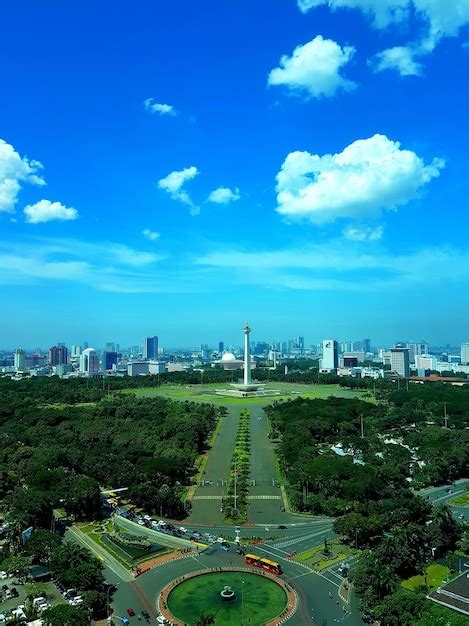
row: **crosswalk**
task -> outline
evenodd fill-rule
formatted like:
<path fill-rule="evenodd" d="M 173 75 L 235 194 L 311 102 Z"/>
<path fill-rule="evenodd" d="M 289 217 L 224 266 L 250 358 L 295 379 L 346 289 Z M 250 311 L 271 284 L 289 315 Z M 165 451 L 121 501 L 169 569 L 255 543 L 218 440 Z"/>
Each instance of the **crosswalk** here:
<path fill-rule="evenodd" d="M 281 496 L 277 495 L 256 495 L 252 496 L 247 496 L 248 501 L 249 500 L 281 500 Z"/>
<path fill-rule="evenodd" d="M 274 548 L 282 548 L 289 547 L 313 538 L 330 533 L 331 529 L 330 527 L 326 527 L 321 530 L 314 533 L 307 534 L 280 542 L 276 542 L 272 544 L 267 544 Z"/>

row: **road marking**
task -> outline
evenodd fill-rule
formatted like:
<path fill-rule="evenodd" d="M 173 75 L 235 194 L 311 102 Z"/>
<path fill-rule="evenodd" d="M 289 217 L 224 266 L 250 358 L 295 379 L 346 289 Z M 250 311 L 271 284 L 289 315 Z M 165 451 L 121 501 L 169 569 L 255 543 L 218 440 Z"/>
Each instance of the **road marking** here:
<path fill-rule="evenodd" d="M 248 501 L 249 500 L 281 500 L 281 496 L 277 495 L 258 495 L 254 496 L 247 496 Z"/>
<path fill-rule="evenodd" d="M 218 495 L 207 495 L 195 496 L 191 499 L 194 500 L 221 500 L 222 496 L 222 494 Z"/>
<path fill-rule="evenodd" d="M 432 503 L 447 499 L 449 500 L 453 498 L 453 497 L 465 492 L 464 488 L 463 490 L 456 491 L 452 493 L 447 493 L 444 495 L 434 499 L 432 500 L 427 494 L 427 497 Z"/>
<path fill-rule="evenodd" d="M 274 547 L 281 547 L 279 548 L 288 547 L 300 543 L 321 535 L 331 532 L 331 528 L 326 528 L 324 529 L 307 535 L 303 535 L 300 537 L 294 538 L 289 540 L 274 544 L 268 544 L 269 546 Z"/>

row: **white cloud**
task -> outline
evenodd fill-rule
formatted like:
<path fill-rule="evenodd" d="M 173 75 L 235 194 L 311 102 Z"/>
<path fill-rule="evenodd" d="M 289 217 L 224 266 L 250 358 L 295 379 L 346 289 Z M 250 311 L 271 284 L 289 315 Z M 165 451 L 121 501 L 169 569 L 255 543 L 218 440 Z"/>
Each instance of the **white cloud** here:
<path fill-rule="evenodd" d="M 343 236 L 347 239 L 354 241 L 377 241 L 381 239 L 384 232 L 384 227 L 380 226 L 374 228 L 368 227 L 354 227 L 350 226 L 343 231 Z"/>
<path fill-rule="evenodd" d="M 364 251 L 359 243 L 353 241 L 335 240 L 309 247 L 260 252 L 229 250 L 209 253 L 196 259 L 196 264 L 209 268 L 225 280 L 238 284 L 252 284 L 271 289 L 371 291 L 379 292 L 394 289 L 401 291 L 406 287 L 414 289 L 416 285 L 426 286 L 433 290 L 434 284 L 440 281 L 463 285 L 469 285 L 469 255 L 467 251 L 444 247 L 434 247 L 419 250 L 410 254 L 389 252 L 379 249 L 373 254 Z"/>
<path fill-rule="evenodd" d="M 338 154 L 317 155 L 298 151 L 288 154 L 277 177 L 277 212 L 291 218 L 307 218 L 316 223 L 330 222 L 339 218 L 358 218 L 378 216 L 384 210 L 404 205 L 417 196 L 420 190 L 434 178 L 438 177 L 445 161 L 435 158 L 428 166 L 415 152 L 401 149 L 399 143 L 378 134 L 368 139 L 355 141 Z"/>
<path fill-rule="evenodd" d="M 29 205 L 24 208 L 24 212 L 27 222 L 33 224 L 43 223 L 53 221 L 68 221 L 78 219 L 78 211 L 74 208 L 70 208 L 65 206 L 59 202 L 53 202 L 43 199 L 31 205 Z"/>
<path fill-rule="evenodd" d="M 176 109 L 171 105 L 160 103 L 155 102 L 153 98 L 149 98 L 144 101 L 144 106 L 147 111 L 161 115 L 165 115 L 173 117 L 177 115 Z"/>
<path fill-rule="evenodd" d="M 399 22 L 407 17 L 411 0 L 298 0 L 298 6 L 303 13 L 306 13 L 312 9 L 322 6 L 328 6 L 331 10 L 344 9 L 358 9 L 373 19 L 374 25 L 378 28 L 383 28 L 394 22 Z"/>
<path fill-rule="evenodd" d="M 224 187 L 219 187 L 211 192 L 208 197 L 208 201 L 219 204 L 228 204 L 232 202 L 240 199 L 239 189 L 237 188 L 232 189 Z"/>
<path fill-rule="evenodd" d="M 384 50 L 377 54 L 374 60 L 374 67 L 375 71 L 382 71 L 388 69 L 394 69 L 398 71 L 401 76 L 408 76 L 412 75 L 417 76 L 422 75 L 423 65 L 415 60 L 415 56 L 419 55 L 419 51 L 409 46 L 398 46 Z"/>
<path fill-rule="evenodd" d="M 408 20 L 414 19 L 419 24 L 420 30 L 418 41 L 382 51 L 378 56 L 376 69 L 397 69 L 402 76 L 421 74 L 420 65 L 412 58 L 416 55 L 423 56 L 432 52 L 442 38 L 458 36 L 461 28 L 469 23 L 469 0 L 298 0 L 298 5 L 301 11 L 305 13 L 320 6 L 328 6 L 331 10 L 344 9 L 358 9 L 371 18 L 373 26 L 380 29 Z"/>
<path fill-rule="evenodd" d="M 303 91 L 313 97 L 332 96 L 340 89 L 349 90 L 357 86 L 352 81 L 348 80 L 341 75 L 341 70 L 351 59 L 356 50 L 351 46 L 342 47 L 334 41 L 318 35 L 311 41 L 295 48 L 291 57 L 283 55 L 280 60 L 280 67 L 275 68 L 268 75 L 268 85 L 283 85 L 293 91 Z"/>
<path fill-rule="evenodd" d="M 146 228 L 142 232 L 143 236 L 152 241 L 154 241 L 160 238 L 160 233 Z"/>
<path fill-rule="evenodd" d="M 191 166 L 179 171 L 174 171 L 158 181 L 158 187 L 168 193 L 172 198 L 181 202 L 189 206 L 192 215 L 196 215 L 200 212 L 200 208 L 194 204 L 188 193 L 183 188 L 185 183 L 195 178 L 200 173 L 195 166 Z"/>
<path fill-rule="evenodd" d="M 12 146 L 0 138 L 0 212 L 6 212 L 10 213 L 14 212 L 17 201 L 19 191 L 23 182 L 38 185 L 45 185 L 44 179 L 38 174 L 43 168 L 42 164 L 38 161 L 29 159 L 25 157 L 21 157 Z"/>

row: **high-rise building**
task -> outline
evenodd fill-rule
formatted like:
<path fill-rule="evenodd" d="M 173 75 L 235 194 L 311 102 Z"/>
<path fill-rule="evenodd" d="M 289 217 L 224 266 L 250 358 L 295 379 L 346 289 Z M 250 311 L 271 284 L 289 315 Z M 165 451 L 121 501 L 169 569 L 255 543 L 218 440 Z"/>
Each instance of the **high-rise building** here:
<path fill-rule="evenodd" d="M 223 341 L 219 341 L 218 347 L 218 351 L 220 354 L 224 352 L 224 343 Z"/>
<path fill-rule="evenodd" d="M 371 341 L 369 338 L 367 338 L 362 341 L 363 349 L 364 353 L 371 352 Z"/>
<path fill-rule="evenodd" d="M 67 348 L 63 345 L 59 346 L 52 346 L 49 350 L 49 364 L 54 367 L 60 364 L 66 364 L 68 361 L 68 352 Z"/>
<path fill-rule="evenodd" d="M 339 349 L 338 342 L 335 340 L 328 339 L 323 340 L 323 344 L 322 369 L 332 370 L 336 370 L 338 368 L 339 360 Z"/>
<path fill-rule="evenodd" d="M 88 349 L 89 347 L 89 343 L 88 341 L 84 341 L 83 344 L 83 349 Z"/>
<path fill-rule="evenodd" d="M 102 362 L 102 366 L 103 370 L 111 370 L 113 367 L 113 365 L 117 365 L 118 356 L 116 351 L 104 351 L 103 353 Z"/>
<path fill-rule="evenodd" d="M 158 339 L 157 335 L 152 337 L 148 337 L 144 339 L 143 352 L 143 359 L 156 359 L 158 356 Z"/>
<path fill-rule="evenodd" d="M 409 348 L 400 347 L 390 348 L 390 360 L 391 370 L 403 377 L 408 377 L 410 374 L 410 365 Z"/>
<path fill-rule="evenodd" d="M 71 347 L 71 356 L 72 358 L 76 358 L 80 356 L 81 352 L 81 346 L 75 345 Z"/>
<path fill-rule="evenodd" d="M 300 355 L 303 355 L 304 353 L 305 341 L 303 336 L 299 336 L 295 338 L 295 346 L 298 351 L 299 351 Z"/>
<path fill-rule="evenodd" d="M 19 349 L 17 348 L 14 352 L 14 367 L 16 371 L 24 370 L 26 367 L 26 355 L 24 350 L 23 349 Z"/>
<path fill-rule="evenodd" d="M 87 348 L 83 350 L 80 356 L 80 367 L 79 365 L 80 372 L 89 375 L 97 373 L 99 370 L 99 358 L 97 352 L 92 348 Z"/>
<path fill-rule="evenodd" d="M 107 342 L 104 350 L 107 352 L 117 352 L 117 350 L 114 342 Z"/>
<path fill-rule="evenodd" d="M 464 364 L 469 364 L 469 343 L 465 343 L 461 344 L 461 363 Z"/>

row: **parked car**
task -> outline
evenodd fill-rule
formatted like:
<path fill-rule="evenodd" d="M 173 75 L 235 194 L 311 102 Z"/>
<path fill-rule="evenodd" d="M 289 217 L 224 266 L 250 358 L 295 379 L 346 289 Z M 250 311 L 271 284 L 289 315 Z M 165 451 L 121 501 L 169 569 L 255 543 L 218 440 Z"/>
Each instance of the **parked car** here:
<path fill-rule="evenodd" d="M 224 543 L 224 541 L 225 541 L 223 537 L 219 536 L 221 537 L 219 537 L 215 540 L 219 543 Z"/>
<path fill-rule="evenodd" d="M 127 613 L 130 617 L 135 616 L 135 610 L 134 612 L 133 608 L 128 608 L 127 611 Z"/>
<path fill-rule="evenodd" d="M 186 534 L 187 533 L 187 529 L 184 527 L 179 527 L 179 531 L 184 534 Z"/>
<path fill-rule="evenodd" d="M 4 571 L 0 571 L 0 580 L 4 580 L 8 578 L 9 577 L 7 573 Z"/>
<path fill-rule="evenodd" d="M 16 588 L 12 588 L 11 591 L 12 597 L 16 597 L 15 598 L 19 596 L 19 594 Z"/>
<path fill-rule="evenodd" d="M 220 549 L 224 551 L 228 551 L 230 550 L 230 546 L 229 545 L 221 544 L 220 547 Z"/>
<path fill-rule="evenodd" d="M 278 529 L 283 530 L 287 529 L 287 526 L 282 524 L 280 525 L 278 525 Z"/>

